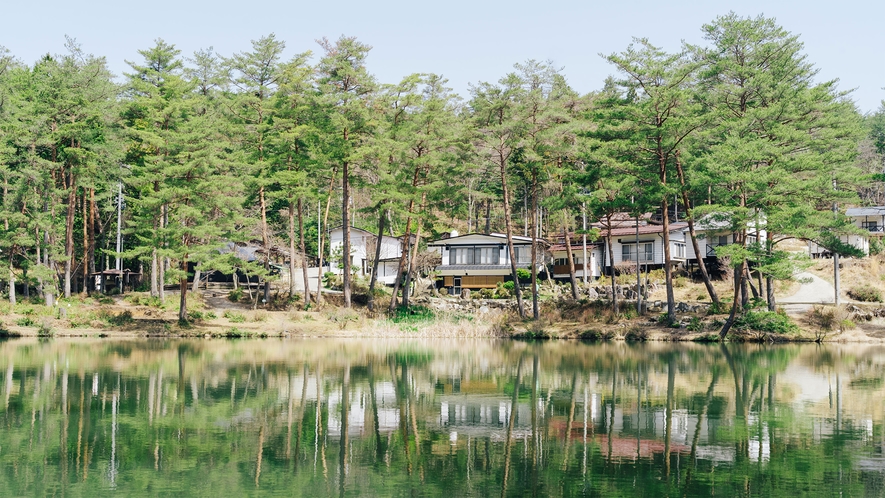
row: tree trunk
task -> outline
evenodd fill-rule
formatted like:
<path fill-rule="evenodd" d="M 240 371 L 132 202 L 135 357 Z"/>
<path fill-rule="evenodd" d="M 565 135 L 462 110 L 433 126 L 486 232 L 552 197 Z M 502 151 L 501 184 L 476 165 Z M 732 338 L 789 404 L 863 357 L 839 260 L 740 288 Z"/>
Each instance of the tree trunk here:
<path fill-rule="evenodd" d="M 499 157 L 499 163 L 503 200 L 504 213 L 507 243 L 510 260 L 511 272 L 514 284 L 514 289 L 520 318 L 525 318 L 525 311 L 523 303 L 521 290 L 518 278 L 517 269 L 517 261 L 513 242 L 511 212 L 509 197 L 509 192 L 507 184 L 506 161 L 503 157 Z"/>
<path fill-rule="evenodd" d="M 411 275 L 415 272 L 415 268 L 419 243 L 420 241 L 422 229 L 422 225 L 416 221 L 418 227 L 416 232 L 416 236 L 414 244 L 411 244 L 410 257 L 408 263 L 408 270 L 405 276 L 403 291 L 403 306 L 408 307 L 411 288 Z M 422 194 L 421 209 L 422 213 L 426 207 L 426 192 Z"/>
<path fill-rule="evenodd" d="M 304 284 L 304 305 L 306 310 L 309 307 L 311 299 L 310 295 L 309 282 L 308 260 L 306 252 L 305 233 L 303 219 L 303 201 L 301 197 L 299 197 L 297 207 L 299 231 L 299 247 L 302 259 L 302 269 Z M 316 216 L 320 216 L 318 212 Z"/>
<path fill-rule="evenodd" d="M 270 273 L 270 264 L 269 266 L 271 248 L 270 247 L 266 211 L 267 206 L 264 187 L 262 186 L 259 190 L 259 200 L 261 219 L 262 241 L 265 253 L 264 258 L 264 268 L 265 272 L 264 279 L 264 287 L 263 291 L 264 297 L 264 301 L 267 302 L 270 300 L 270 283 L 268 278 Z"/>
<path fill-rule="evenodd" d="M 67 299 L 71 297 L 72 263 L 75 257 L 74 250 L 74 223 L 76 211 L 76 191 L 75 176 L 71 170 L 69 174 L 68 191 L 67 208 L 65 228 L 65 251 L 64 274 L 64 297 Z"/>
<path fill-rule="evenodd" d="M 369 311 L 374 311 L 374 291 L 377 280 L 377 275 L 381 250 L 384 227 L 386 219 L 386 210 L 380 212 L 379 216 L 378 233 L 376 241 L 374 258 L 368 293 L 367 304 Z"/>
<path fill-rule="evenodd" d="M 774 290 L 774 280 L 769 276 L 765 277 L 766 293 L 766 299 L 769 311 L 776 311 L 776 300 Z M 772 239 L 773 239 L 772 233 L 766 232 L 766 240 L 765 244 L 767 256 L 771 257 L 773 245 Z M 757 228 L 757 237 L 759 232 Z"/>
<path fill-rule="evenodd" d="M 201 267 L 202 263 L 197 263 L 195 266 L 193 281 L 191 289 L 192 292 L 197 292 L 199 289 L 199 285 L 201 277 L 201 272 L 202 274 Z"/>
<path fill-rule="evenodd" d="M 159 265 L 157 248 L 152 249 L 151 268 L 151 289 L 150 293 L 151 297 L 157 297 L 159 294 L 158 287 Z M 106 289 L 102 285 L 102 293 L 106 292 Z"/>
<path fill-rule="evenodd" d="M 575 275 L 576 271 L 571 248 L 571 240 L 568 231 L 568 224 L 566 224 L 563 234 L 566 246 L 567 257 L 569 266 L 570 287 L 571 287 L 572 298 L 576 300 L 578 299 L 578 292 L 576 279 Z"/>
<path fill-rule="evenodd" d="M 607 244 L 607 249 L 609 260 L 609 264 L 611 280 L 612 300 L 612 307 L 613 313 L 618 314 L 618 306 L 616 289 L 615 276 L 614 253 L 612 243 L 612 235 L 611 237 L 612 222 L 610 213 L 607 217 L 607 233 L 606 238 Z"/>
<path fill-rule="evenodd" d="M 400 289 L 411 248 L 411 230 L 412 212 L 414 208 L 414 198 L 409 200 L 405 231 L 400 259 L 398 266 L 397 276 L 394 282 L 391 301 L 388 309 L 389 313 L 394 311 L 398 303 L 397 295 Z M 420 171 L 419 166 L 416 166 L 413 173 L 412 188 L 414 189 L 417 185 Z"/>
<path fill-rule="evenodd" d="M 16 299 L 15 278 L 13 262 L 13 255 L 10 251 L 9 258 L 9 265 L 8 269 L 9 273 L 9 302 L 12 306 L 16 304 Z"/>
<path fill-rule="evenodd" d="M 532 297 L 532 307 L 533 319 L 537 321 L 540 317 L 536 261 L 537 259 L 537 235 L 538 231 L 537 214 L 537 173 L 533 170 L 532 185 L 532 189 L 531 236 L 532 243 L 531 250 L 531 275 Z"/>
<path fill-rule="evenodd" d="M 289 195 L 288 212 L 289 252 L 289 292 L 290 298 L 295 296 L 295 243 L 295 206 L 291 194 Z"/>
<path fill-rule="evenodd" d="M 675 319 L 675 299 L 673 287 L 673 281 L 671 259 L 669 244 L 669 226 L 668 203 L 665 197 L 662 202 L 663 218 L 662 228 L 663 230 L 663 249 L 664 259 L 665 281 L 667 300 L 667 317 L 668 323 L 672 323 Z M 638 246 L 637 248 L 637 258 L 638 256 Z"/>
<path fill-rule="evenodd" d="M 351 262 L 350 223 L 350 218 L 349 203 L 350 199 L 349 186 L 349 163 L 345 160 L 342 165 L 342 218 L 343 240 L 342 249 L 343 271 L 343 285 L 344 307 L 351 308 Z M 347 141 L 348 137 L 347 128 L 344 131 L 344 140 Z"/>
<path fill-rule="evenodd" d="M 742 261 L 740 270 L 734 271 L 734 295 L 732 303 L 732 307 L 728 318 L 720 331 L 720 340 L 724 340 L 728 332 L 733 325 L 735 320 L 737 311 L 739 304 L 741 280 L 744 278 L 744 265 L 746 265 L 746 260 Z"/>
<path fill-rule="evenodd" d="M 319 262 L 317 289 L 315 300 L 319 309 L 322 303 L 321 293 L 322 291 L 322 276 L 324 244 L 325 238 L 320 232 L 319 236 L 318 255 L 318 264 Z M 323 227 L 328 227 L 328 216 L 330 211 L 332 194 L 332 189 L 335 177 L 335 172 L 334 169 L 330 180 L 329 195 L 327 198 L 323 218 Z"/>
<path fill-rule="evenodd" d="M 82 216 L 83 253 L 82 270 L 82 286 L 79 290 L 84 295 L 88 293 L 89 267 L 88 263 L 89 257 L 89 239 L 88 234 L 89 230 L 89 226 L 88 222 L 89 218 L 89 206 L 87 196 L 85 189 L 81 200 Z"/>
<path fill-rule="evenodd" d="M 160 302 L 165 303 L 165 281 L 166 257 L 161 255 L 158 259 L 159 272 L 158 270 L 158 287 Z M 164 204 L 162 208 L 160 224 L 161 229 L 165 229 L 167 225 L 167 206 Z M 163 236 L 164 240 L 162 244 L 165 248 L 165 235 Z"/>
<path fill-rule="evenodd" d="M 87 274 L 91 276 L 95 273 L 96 269 L 95 257 L 96 239 L 95 235 L 96 217 L 97 206 L 95 200 L 95 189 L 90 187 L 88 235 L 88 249 L 87 264 L 88 270 Z M 94 280 L 91 277 L 87 286 L 90 291 L 95 291 Z"/>
<path fill-rule="evenodd" d="M 180 297 L 178 318 L 179 322 L 186 322 L 187 318 L 186 297 L 188 289 L 187 280 L 187 265 L 188 255 L 184 254 L 180 263 L 180 269 L 183 275 L 180 277 L 179 284 Z"/>
<path fill-rule="evenodd" d="M 711 280 L 704 261 L 704 256 L 700 252 L 694 222 L 694 217 L 691 210 L 687 191 L 685 177 L 681 162 L 679 158 L 679 151 L 675 151 L 677 172 L 682 189 L 682 197 L 686 213 L 686 220 L 688 224 L 691 243 L 698 262 L 699 269 L 706 289 L 713 303 L 718 304 L 719 299 Z"/>

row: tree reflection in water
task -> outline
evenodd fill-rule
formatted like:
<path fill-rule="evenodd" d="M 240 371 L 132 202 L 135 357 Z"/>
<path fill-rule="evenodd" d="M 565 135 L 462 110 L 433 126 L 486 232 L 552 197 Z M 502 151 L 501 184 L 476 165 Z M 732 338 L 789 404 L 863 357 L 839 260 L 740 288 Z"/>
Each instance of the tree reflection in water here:
<path fill-rule="evenodd" d="M 4 426 L 0 434 L 0 495 L 134 494 L 355 496 L 360 495 L 539 496 L 869 494 L 885 493 L 883 410 L 885 348 L 867 345 L 809 346 L 535 343 L 489 341 L 377 340 L 322 340 L 272 341 L 12 341 L 0 343 Z"/>

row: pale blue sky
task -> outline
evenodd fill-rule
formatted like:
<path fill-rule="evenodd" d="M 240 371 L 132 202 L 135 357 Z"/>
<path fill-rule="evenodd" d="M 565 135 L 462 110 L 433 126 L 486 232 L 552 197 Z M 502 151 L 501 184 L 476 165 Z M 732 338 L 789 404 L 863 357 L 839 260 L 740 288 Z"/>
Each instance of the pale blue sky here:
<path fill-rule="evenodd" d="M 466 98 L 470 82 L 495 81 L 512 69 L 512 64 L 530 59 L 550 60 L 562 68 L 572 87 L 583 93 L 600 88 L 612 69 L 598 54 L 623 51 L 636 35 L 668 50 L 679 50 L 681 40 L 701 44 L 700 26 L 733 9 L 738 15 L 774 17 L 786 30 L 799 35 L 810 61 L 820 70 L 819 80 L 839 78 L 841 90 L 856 88 L 853 98 L 862 112 L 875 111 L 885 97 L 885 70 L 882 53 L 885 42 L 885 1 L 844 0 L 837 2 L 785 0 L 729 2 L 717 1 L 700 2 L 648 0 L 617 2 L 584 1 L 456 0 L 435 3 L 392 0 L 327 2 L 231 1 L 154 0 L 149 2 L 32 0 L 0 0 L 0 43 L 28 64 L 44 54 L 64 52 L 64 34 L 76 38 L 86 52 L 107 57 L 111 69 L 119 74 L 128 69 L 124 60 L 139 60 L 137 50 L 150 47 L 158 36 L 175 45 L 185 54 L 211 46 L 221 55 L 250 50 L 250 41 L 272 32 L 287 43 L 287 55 L 307 50 L 320 51 L 314 40 L 324 36 L 334 40 L 344 33 L 372 46 L 368 66 L 381 82 L 392 83 L 413 72 L 434 72 L 446 76 L 455 90 Z"/>

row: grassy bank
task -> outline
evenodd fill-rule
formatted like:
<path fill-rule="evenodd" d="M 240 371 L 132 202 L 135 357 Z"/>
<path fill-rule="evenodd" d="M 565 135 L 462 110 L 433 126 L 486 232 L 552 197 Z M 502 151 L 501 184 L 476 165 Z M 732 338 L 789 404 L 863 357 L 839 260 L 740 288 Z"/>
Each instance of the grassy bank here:
<path fill-rule="evenodd" d="M 667 324 L 660 313 L 648 313 L 640 317 L 629 303 L 623 303 L 619 313 L 614 313 L 607 302 L 547 297 L 542 303 L 541 320 L 522 320 L 512 312 L 485 308 L 480 312 L 441 311 L 429 306 L 417 306 L 392 313 L 370 312 L 362 305 L 349 310 L 328 301 L 322 308 L 305 311 L 296 309 L 298 303 L 275 303 L 283 309 L 253 309 L 249 302 L 229 299 L 226 292 L 213 291 L 194 295 L 189 304 L 187 323 L 177 321 L 177 297 L 172 295 L 162 302 L 141 292 L 120 296 L 76 297 L 49 308 L 37 302 L 21 302 L 14 306 L 7 303 L 0 304 L 0 336 L 77 337 L 196 337 L 219 338 L 316 337 L 508 337 L 526 339 L 558 339 L 646 341 L 686 341 L 713 342 L 719 340 L 718 332 L 727 318 L 727 308 L 680 314 L 677 323 Z M 783 312 L 768 312 L 759 306 L 747 312 L 735 326 L 728 340 L 771 342 L 796 341 L 834 341 L 877 342 L 885 339 L 879 319 L 874 317 L 857 324 L 852 313 L 846 309 L 816 307 L 803 314 L 789 316 Z M 685 283 L 681 288 L 685 294 L 694 291 Z"/>

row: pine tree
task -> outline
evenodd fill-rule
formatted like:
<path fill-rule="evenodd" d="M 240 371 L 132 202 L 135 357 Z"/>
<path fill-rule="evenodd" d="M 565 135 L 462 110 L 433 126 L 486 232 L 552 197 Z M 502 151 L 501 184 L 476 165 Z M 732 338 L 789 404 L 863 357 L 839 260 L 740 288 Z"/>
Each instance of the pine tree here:
<path fill-rule="evenodd" d="M 354 38 L 342 36 L 334 43 L 324 38 L 319 41 L 324 53 L 318 67 L 318 81 L 322 103 L 327 113 L 327 120 L 324 125 L 324 136 L 325 158 L 341 173 L 341 205 L 343 237 L 343 290 L 345 307 L 350 308 L 352 288 L 350 230 L 351 220 L 350 205 L 353 168 L 360 163 L 363 145 L 372 135 L 378 116 L 371 105 L 377 87 L 374 77 L 368 73 L 365 63 L 371 47 L 359 42 Z"/>
<path fill-rule="evenodd" d="M 757 216 L 764 215 L 767 238 L 760 246 L 760 269 L 767 278 L 767 300 L 771 311 L 775 305 L 772 281 L 784 258 L 775 248 L 776 242 L 788 237 L 817 238 L 832 228 L 830 211 L 834 202 L 851 199 L 855 173 L 853 161 L 860 135 L 859 117 L 845 94 L 837 91 L 835 81 L 815 83 L 816 71 L 802 52 L 801 42 L 769 18 L 743 18 L 731 13 L 703 27 L 710 48 L 693 50 L 702 64 L 699 94 L 710 117 L 711 126 L 705 137 L 707 143 L 697 166 L 711 187 L 713 203 L 708 209 L 724 218 L 737 235 L 736 247 L 730 250 L 735 267 L 735 293 L 731 315 L 720 333 L 724 337 L 734 322 L 740 293 L 745 295 L 747 259 L 754 257 L 752 247 L 745 249 L 748 227 Z"/>

